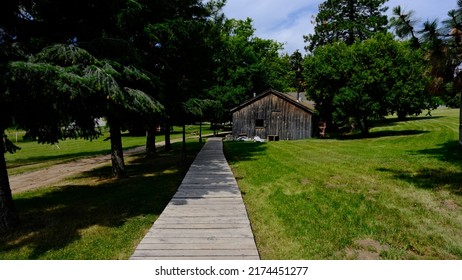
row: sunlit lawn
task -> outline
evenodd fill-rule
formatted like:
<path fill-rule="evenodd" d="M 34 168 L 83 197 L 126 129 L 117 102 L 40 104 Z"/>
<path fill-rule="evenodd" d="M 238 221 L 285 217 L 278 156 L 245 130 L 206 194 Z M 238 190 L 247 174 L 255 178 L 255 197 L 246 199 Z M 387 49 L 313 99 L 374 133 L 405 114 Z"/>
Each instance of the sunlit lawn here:
<path fill-rule="evenodd" d="M 180 143 L 173 144 L 173 152 L 160 151 L 160 156 L 148 160 L 144 155 L 128 157 L 127 172 L 129 177 L 118 180 L 110 178 L 110 166 L 97 169 L 42 189 L 14 195 L 15 204 L 20 217 L 20 228 L 0 236 L 0 259 L 128 259 L 139 242 L 144 236 L 172 197 L 184 176 L 190 164 L 201 147 L 197 140 L 188 142 L 186 162 L 181 160 L 180 151 Z"/>
<path fill-rule="evenodd" d="M 263 143 L 225 142 L 225 151 L 239 184 L 249 215 L 262 259 L 462 259 L 462 153 L 458 147 L 458 110 L 440 110 L 434 111 L 432 117 L 420 117 L 404 122 L 389 119 L 372 130 L 369 138 L 317 139 Z M 163 209 L 175 191 L 187 169 L 188 164 L 180 164 L 180 154 L 163 152 L 158 158 L 148 159 L 133 157 L 128 160 L 129 178 L 119 180 L 109 179 L 110 167 L 104 167 L 44 189 L 15 195 L 14 199 L 21 218 L 21 228 L 0 238 L 0 259 L 126 259 Z M 189 144 L 189 164 L 201 146 L 195 141 Z"/>
<path fill-rule="evenodd" d="M 390 119 L 373 129 L 370 137 L 366 139 L 319 139 L 258 143 L 226 142 L 225 151 L 242 192 L 256 238 L 258 248 L 263 259 L 360 259 L 371 258 L 394 259 L 462 259 L 462 153 L 457 146 L 459 110 L 440 109 L 432 113 L 433 117 L 422 117 L 403 122 Z"/>
<path fill-rule="evenodd" d="M 110 153 L 110 141 L 108 141 L 109 134 L 105 133 L 100 137 L 94 140 L 90 141 L 82 139 L 70 139 L 59 142 L 57 145 L 43 144 L 39 144 L 33 141 L 22 141 L 24 131 L 19 131 L 16 143 L 16 131 L 11 130 L 7 131 L 10 140 L 22 149 L 13 154 L 5 153 L 9 174 L 13 175 L 25 172 L 39 169 L 59 163 L 86 157 Z M 146 143 L 146 136 L 132 136 L 124 133 L 122 141 L 124 149 L 132 148 L 145 145 Z M 190 125 L 186 126 L 186 137 L 198 137 L 199 125 Z M 172 140 L 182 138 L 181 127 L 175 127 L 171 137 Z M 203 126 L 203 135 L 212 133 L 208 126 Z M 164 141 L 164 135 L 156 135 L 156 142 Z"/>

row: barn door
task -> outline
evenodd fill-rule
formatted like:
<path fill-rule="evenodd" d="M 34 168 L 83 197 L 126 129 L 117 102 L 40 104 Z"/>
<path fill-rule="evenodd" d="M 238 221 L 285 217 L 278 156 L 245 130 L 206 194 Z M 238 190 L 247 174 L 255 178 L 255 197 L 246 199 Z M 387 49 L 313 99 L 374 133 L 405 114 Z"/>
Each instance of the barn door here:
<path fill-rule="evenodd" d="M 276 136 L 280 137 L 280 133 L 282 129 L 281 120 L 281 112 L 279 111 L 273 111 L 271 114 L 271 120 L 270 127 L 268 132 L 268 136 Z"/>

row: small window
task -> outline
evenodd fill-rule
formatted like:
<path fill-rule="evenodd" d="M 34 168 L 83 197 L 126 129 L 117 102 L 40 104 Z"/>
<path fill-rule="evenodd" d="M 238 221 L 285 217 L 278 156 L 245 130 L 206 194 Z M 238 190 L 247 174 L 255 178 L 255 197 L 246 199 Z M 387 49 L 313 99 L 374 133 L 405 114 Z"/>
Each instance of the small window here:
<path fill-rule="evenodd" d="M 264 127 L 264 120 L 262 119 L 256 119 L 256 124 L 255 122 L 256 127 Z"/>

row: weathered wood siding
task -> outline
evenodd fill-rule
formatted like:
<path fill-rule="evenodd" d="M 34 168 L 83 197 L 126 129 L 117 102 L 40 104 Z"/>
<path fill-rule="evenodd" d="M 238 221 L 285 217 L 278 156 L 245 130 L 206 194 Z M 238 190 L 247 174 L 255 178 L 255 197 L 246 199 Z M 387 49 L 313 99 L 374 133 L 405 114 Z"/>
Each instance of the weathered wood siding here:
<path fill-rule="evenodd" d="M 271 93 L 263 97 L 234 112 L 233 113 L 233 136 L 235 137 L 244 134 L 250 137 L 258 136 L 265 140 L 270 135 L 278 135 L 280 140 L 293 140 L 310 138 L 312 135 L 312 114 L 274 94 Z M 263 120 L 263 126 L 257 126 L 257 124 L 261 124 L 261 120 Z"/>

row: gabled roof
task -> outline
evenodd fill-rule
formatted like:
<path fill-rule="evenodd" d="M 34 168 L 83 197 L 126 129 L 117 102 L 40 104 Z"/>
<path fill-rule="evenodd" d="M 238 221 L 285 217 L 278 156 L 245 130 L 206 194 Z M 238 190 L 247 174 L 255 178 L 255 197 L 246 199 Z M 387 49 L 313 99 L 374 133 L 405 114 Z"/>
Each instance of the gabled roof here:
<path fill-rule="evenodd" d="M 256 101 L 270 94 L 273 94 L 281 98 L 307 112 L 314 113 L 315 107 L 315 103 L 306 99 L 304 93 L 284 93 L 277 91 L 273 89 L 268 89 L 260 94 L 246 101 L 240 105 L 230 110 L 234 112 L 242 108 L 247 106 Z M 298 95 L 299 99 L 296 99 Z"/>

